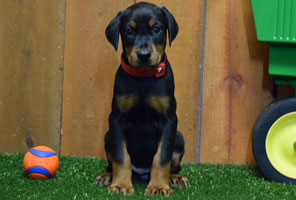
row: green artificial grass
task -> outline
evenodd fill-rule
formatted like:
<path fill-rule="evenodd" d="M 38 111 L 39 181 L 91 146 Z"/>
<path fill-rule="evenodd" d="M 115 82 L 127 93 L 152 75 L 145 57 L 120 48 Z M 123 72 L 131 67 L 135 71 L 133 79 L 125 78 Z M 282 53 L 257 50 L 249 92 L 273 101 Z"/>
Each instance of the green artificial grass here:
<path fill-rule="evenodd" d="M 134 181 L 134 186 L 136 191 L 135 195 L 128 197 L 122 197 L 118 195 L 112 195 L 107 193 L 105 188 L 100 188 L 95 185 L 96 176 L 103 173 L 107 164 L 106 160 L 100 160 L 95 158 L 65 157 L 60 157 L 60 168 L 55 178 L 45 181 L 39 181 L 27 179 L 24 175 L 22 166 L 23 154 L 0 154 L 0 200 L 14 200 L 19 199 L 23 200 L 30 199 L 40 199 L 44 200 L 49 199 L 73 200 L 88 199 L 96 199 L 100 200 L 115 199 L 133 199 L 137 200 L 144 199 L 167 199 L 163 197 L 144 197 L 144 191 L 147 185 L 145 183 Z M 174 189 L 174 194 L 172 199 L 179 199 L 183 200 L 190 199 L 205 199 L 209 200 L 220 199 L 232 199 L 236 200 L 243 199 L 269 199 L 267 200 L 291 199 L 296 200 L 296 186 L 269 182 L 263 178 L 256 168 L 247 166 L 219 165 L 202 164 L 198 165 L 192 164 L 183 164 L 182 175 L 188 176 L 191 186 L 187 189 Z"/>

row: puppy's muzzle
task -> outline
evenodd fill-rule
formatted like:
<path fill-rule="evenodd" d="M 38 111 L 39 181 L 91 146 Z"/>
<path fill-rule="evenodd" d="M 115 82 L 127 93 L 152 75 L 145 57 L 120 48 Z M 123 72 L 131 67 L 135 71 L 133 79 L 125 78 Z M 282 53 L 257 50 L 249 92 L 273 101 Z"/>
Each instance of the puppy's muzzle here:
<path fill-rule="evenodd" d="M 151 50 L 147 49 L 140 49 L 136 51 L 138 59 L 140 62 L 144 62 L 144 63 L 149 61 L 151 57 L 151 53 L 152 54 Z"/>

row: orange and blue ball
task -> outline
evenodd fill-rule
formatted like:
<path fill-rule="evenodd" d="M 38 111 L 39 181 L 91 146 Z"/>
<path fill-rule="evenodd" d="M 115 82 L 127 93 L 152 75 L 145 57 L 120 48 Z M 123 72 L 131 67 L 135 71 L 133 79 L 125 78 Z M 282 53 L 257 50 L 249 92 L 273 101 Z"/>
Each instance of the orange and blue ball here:
<path fill-rule="evenodd" d="M 25 173 L 28 178 L 42 180 L 46 180 L 55 177 L 57 171 L 59 167 L 59 160 L 57 155 L 55 151 L 52 149 L 48 147 L 44 146 L 38 146 L 31 148 L 26 154 L 24 158 L 23 165 Z"/>

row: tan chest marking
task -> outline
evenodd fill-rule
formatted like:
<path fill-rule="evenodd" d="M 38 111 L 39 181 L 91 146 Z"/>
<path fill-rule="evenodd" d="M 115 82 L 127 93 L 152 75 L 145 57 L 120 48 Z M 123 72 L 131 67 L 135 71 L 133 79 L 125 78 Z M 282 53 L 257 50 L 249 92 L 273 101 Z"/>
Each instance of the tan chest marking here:
<path fill-rule="evenodd" d="M 125 95 L 121 96 L 117 96 L 116 99 L 117 105 L 120 111 L 124 113 L 126 113 L 138 103 L 138 97 L 134 95 Z"/>
<path fill-rule="evenodd" d="M 170 105 L 170 97 L 166 96 L 153 96 L 148 99 L 149 104 L 159 113 L 165 113 L 169 107 Z"/>

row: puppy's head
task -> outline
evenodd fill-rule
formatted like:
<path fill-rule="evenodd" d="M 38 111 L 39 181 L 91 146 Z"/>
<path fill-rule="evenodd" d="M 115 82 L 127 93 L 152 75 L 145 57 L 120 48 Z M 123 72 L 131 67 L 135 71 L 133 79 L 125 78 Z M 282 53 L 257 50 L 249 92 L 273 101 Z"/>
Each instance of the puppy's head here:
<path fill-rule="evenodd" d="M 131 65 L 135 67 L 153 67 L 159 64 L 162 60 L 164 54 L 166 43 L 166 39 L 167 31 L 170 46 L 177 35 L 178 31 L 178 25 L 172 14 L 164 7 L 161 8 L 149 3 L 142 3 L 144 2 L 135 4 L 123 11 L 118 13 L 118 14 L 110 23 L 106 29 L 106 36 L 108 40 L 114 47 L 117 51 L 119 40 L 119 35 L 121 35 L 122 44 L 125 58 L 129 63 Z"/>

